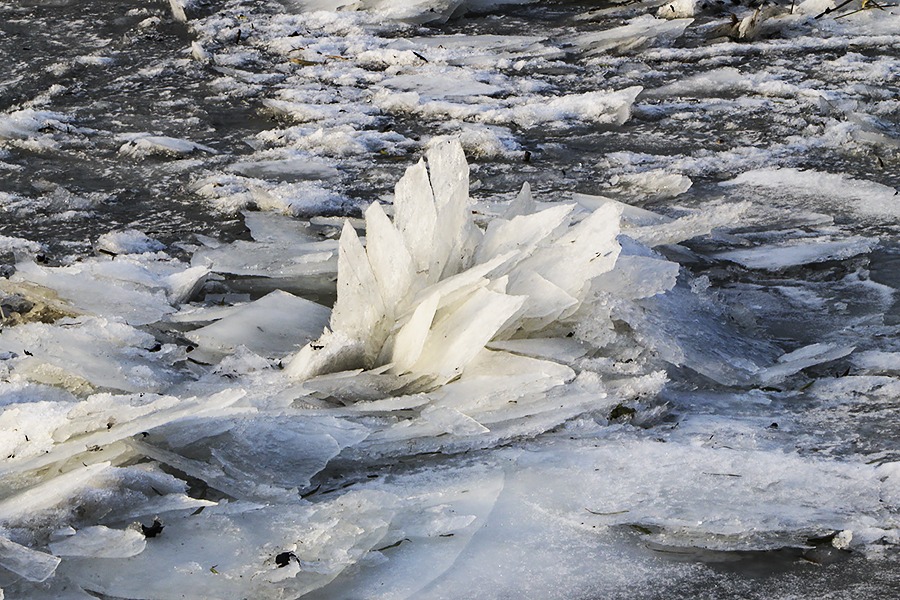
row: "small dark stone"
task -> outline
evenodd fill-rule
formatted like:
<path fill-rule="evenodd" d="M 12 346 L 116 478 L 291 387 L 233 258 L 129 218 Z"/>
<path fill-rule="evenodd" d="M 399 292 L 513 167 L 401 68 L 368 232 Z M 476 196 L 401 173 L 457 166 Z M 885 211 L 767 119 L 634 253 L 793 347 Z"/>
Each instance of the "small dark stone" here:
<path fill-rule="evenodd" d="M 778 429 L 779 426 L 777 422 L 773 422 L 767 427 L 770 429 Z"/>
<path fill-rule="evenodd" d="M 528 163 L 530 162 L 532 154 L 530 151 L 526 150 L 524 153 L 523 158 L 523 162 Z"/>
<path fill-rule="evenodd" d="M 164 528 L 164 526 L 157 517 L 149 527 L 141 524 L 141 530 L 143 534 L 146 538 L 155 538 L 161 533 Z"/>
<path fill-rule="evenodd" d="M 287 566 L 292 558 L 299 561 L 294 553 L 289 551 L 285 551 L 278 554 L 275 558 L 275 562 L 278 568 L 282 568 Z"/>

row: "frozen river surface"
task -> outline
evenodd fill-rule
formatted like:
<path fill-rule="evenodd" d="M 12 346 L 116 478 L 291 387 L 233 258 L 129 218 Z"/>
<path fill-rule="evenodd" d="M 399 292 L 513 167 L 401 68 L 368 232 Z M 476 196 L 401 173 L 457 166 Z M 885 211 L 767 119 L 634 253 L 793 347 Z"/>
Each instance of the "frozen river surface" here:
<path fill-rule="evenodd" d="M 0 0 L 0 454 L 0 597 L 38 599 L 298 598 L 886 598 L 900 594 L 900 273 L 900 8 L 889 2 L 782 1 L 764 6 L 686 0 L 620 3 L 426 0 L 156 1 Z"/>

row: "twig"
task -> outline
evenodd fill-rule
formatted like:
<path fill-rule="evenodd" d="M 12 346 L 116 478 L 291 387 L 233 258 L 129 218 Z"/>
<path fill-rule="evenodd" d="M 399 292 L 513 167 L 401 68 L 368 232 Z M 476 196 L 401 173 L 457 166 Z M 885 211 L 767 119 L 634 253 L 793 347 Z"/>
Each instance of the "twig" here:
<path fill-rule="evenodd" d="M 836 20 L 856 14 L 865 10 L 867 10 L 863 8 L 862 8 L 834 17 L 834 20 Z"/>
<path fill-rule="evenodd" d="M 854 1 L 855 0 L 846 0 L 833 8 L 829 8 L 815 17 L 817 19 L 818 19 L 840 9 Z"/>

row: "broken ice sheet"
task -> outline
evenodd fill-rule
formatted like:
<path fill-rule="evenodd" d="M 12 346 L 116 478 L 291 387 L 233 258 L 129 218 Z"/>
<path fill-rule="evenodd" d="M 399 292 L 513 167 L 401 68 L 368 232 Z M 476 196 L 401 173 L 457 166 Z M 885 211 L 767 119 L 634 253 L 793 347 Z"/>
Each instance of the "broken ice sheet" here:
<path fill-rule="evenodd" d="M 838 239 L 827 237 L 802 238 L 778 244 L 767 244 L 748 249 L 738 249 L 715 253 L 714 257 L 737 263 L 748 268 L 775 271 L 797 266 L 830 261 L 843 260 L 871 252 L 879 243 L 878 238 L 866 238 L 858 236 L 845 236 Z"/>
<path fill-rule="evenodd" d="M 179 599 L 185 597 L 228 599 L 236 596 L 260 598 L 277 597 L 297 597 L 326 584 L 372 549 L 385 535 L 394 512 L 395 498 L 389 493 L 351 491 L 336 499 L 313 505 L 256 505 L 234 502 L 208 508 L 198 514 L 188 514 L 168 519 L 164 531 L 148 543 L 142 553 L 134 557 L 97 561 L 86 559 L 63 560 L 59 574 L 88 590 L 122 598 L 152 597 L 160 600 Z M 276 557 L 286 552 L 293 556 L 281 567 L 276 561 Z"/>
<path fill-rule="evenodd" d="M 277 358 L 287 355 L 297 347 L 319 336 L 328 324 L 331 311 L 324 306 L 282 291 L 274 291 L 258 300 L 243 306 L 211 324 L 185 334 L 187 338 L 194 342 L 203 350 L 220 353 L 232 353 L 237 346 L 243 346 L 260 355 L 271 358 Z"/>
<path fill-rule="evenodd" d="M 331 240 L 297 243 L 279 239 L 271 242 L 252 242 L 240 240 L 220 247 L 204 247 L 192 256 L 192 266 L 206 268 L 213 272 L 229 276 L 232 286 L 238 289 L 245 288 L 253 292 L 281 290 L 307 295 L 319 293 L 331 297 L 334 292 L 333 280 L 337 272 L 337 242 Z"/>
<path fill-rule="evenodd" d="M 136 555 L 143 551 L 146 545 L 146 538 L 144 534 L 135 529 L 116 530 L 103 526 L 95 526 L 82 529 L 67 537 L 55 542 L 51 542 L 49 546 L 51 551 L 55 556 L 64 557 L 110 558 L 124 558 Z"/>
<path fill-rule="evenodd" d="M 62 326 L 34 323 L 6 328 L 0 334 L 0 350 L 14 353 L 18 358 L 8 362 L 12 372 L 21 375 L 34 382 L 57 386 L 79 395 L 84 395 L 98 389 L 110 389 L 130 392 L 161 391 L 180 378 L 167 361 L 168 353 L 159 348 L 157 352 L 150 351 L 158 345 L 153 336 L 123 323 L 112 322 L 101 318 L 84 317 L 65 321 Z"/>
<path fill-rule="evenodd" d="M 208 456 L 206 462 L 211 466 L 220 467 L 223 473 L 234 479 L 247 479 L 257 485 L 277 486 L 286 490 L 306 488 L 314 476 L 345 448 L 358 444 L 369 435 L 369 428 L 351 421 L 323 415 L 270 415 L 262 413 L 243 418 L 230 417 L 218 427 L 214 419 L 200 427 L 190 422 L 163 427 L 152 439 L 160 438 L 164 440 L 180 437 L 179 430 L 189 435 L 194 431 L 194 438 L 190 443 L 172 448 L 175 452 L 190 456 Z M 214 428 L 206 433 L 208 427 Z"/>
<path fill-rule="evenodd" d="M 203 268 L 185 268 L 185 264 L 169 259 L 156 260 L 154 256 L 145 260 L 137 255 L 108 260 L 104 259 L 90 259 L 67 267 L 43 267 L 31 262 L 20 263 L 12 277 L 1 286 L 9 292 L 35 293 L 54 300 L 62 311 L 68 310 L 77 314 L 91 314 L 124 321 L 135 326 L 150 324 L 175 311 L 171 303 L 185 300 L 203 280 L 208 271 Z"/>
<path fill-rule="evenodd" d="M 11 541 L 4 537 L 0 536 L 0 566 L 30 581 L 43 582 L 53 575 L 60 561 L 58 557 L 45 553 L 36 551 Z"/>

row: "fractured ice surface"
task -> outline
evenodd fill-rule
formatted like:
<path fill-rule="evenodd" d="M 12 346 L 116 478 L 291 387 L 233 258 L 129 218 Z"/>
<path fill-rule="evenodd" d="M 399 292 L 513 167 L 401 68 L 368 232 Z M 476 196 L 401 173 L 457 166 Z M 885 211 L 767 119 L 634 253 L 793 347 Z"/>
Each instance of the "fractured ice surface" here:
<path fill-rule="evenodd" d="M 854 347 L 824 341 L 785 354 L 773 343 L 743 335 L 715 294 L 658 251 L 736 222 L 750 207 L 740 202 L 670 218 L 602 196 L 576 195 L 572 204 L 537 204 L 526 185 L 515 200 L 475 219 L 463 146 L 458 139 L 437 138 L 396 185 L 392 208 L 372 202 L 361 221 L 347 219 L 336 241 L 333 218 L 302 223 L 282 215 L 248 212 L 243 216 L 254 240 L 204 244 L 187 264 L 174 261 L 140 232 L 109 234 L 95 245 L 108 254 L 57 268 L 22 262 L 3 287 L 59 306 L 44 322 L 19 323 L 0 332 L 0 449 L 8 458 L 0 468 L 0 582 L 11 596 L 65 589 L 122 598 L 285 598 L 310 597 L 440 598 L 477 585 L 484 598 L 619 593 L 634 583 L 632 560 L 649 560 L 625 540 L 628 531 L 655 547 L 724 551 L 804 548 L 809 537 L 840 530 L 839 544 L 853 549 L 896 542 L 897 468 L 818 459 L 772 450 L 774 432 L 758 424 L 699 414 L 679 427 L 640 428 L 668 410 L 658 398 L 667 381 L 666 369 L 683 368 L 723 386 L 758 387 L 783 383 L 803 369 L 850 355 Z M 663 196 L 684 192 L 692 182 L 679 174 L 658 172 L 622 182 Z M 850 254 L 820 246 L 813 260 L 871 251 L 874 242 L 862 237 Z M 746 443 L 733 446 L 712 443 L 707 430 L 740 432 Z M 861 367 L 892 366 L 894 360 L 870 353 L 856 360 Z M 226 277 L 231 294 L 210 295 L 207 277 Z M 333 309 L 284 289 L 320 299 L 336 293 Z M 601 559 L 609 577 L 590 577 Z"/>

